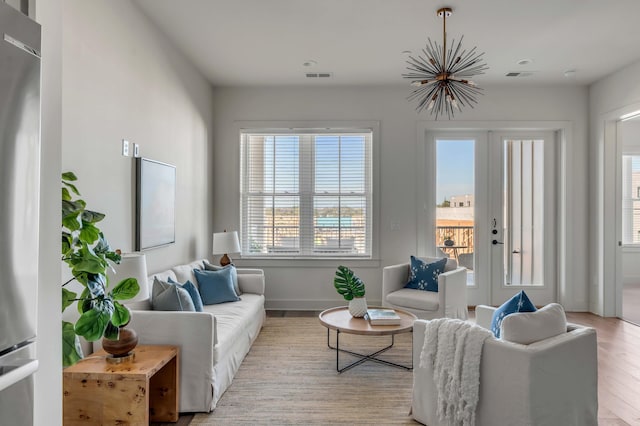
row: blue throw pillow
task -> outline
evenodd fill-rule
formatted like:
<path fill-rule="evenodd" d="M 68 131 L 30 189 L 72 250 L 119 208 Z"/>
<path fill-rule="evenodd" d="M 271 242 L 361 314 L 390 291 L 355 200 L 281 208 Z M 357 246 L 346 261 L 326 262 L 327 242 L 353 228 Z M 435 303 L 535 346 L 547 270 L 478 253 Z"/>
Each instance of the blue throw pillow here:
<path fill-rule="evenodd" d="M 500 338 L 500 327 L 503 320 L 507 315 L 518 312 L 535 312 L 536 308 L 529 299 L 524 291 L 521 291 L 515 295 L 500 306 L 493 314 L 491 324 L 491 330 L 496 338 Z"/>
<path fill-rule="evenodd" d="M 195 309 L 198 313 L 203 311 L 203 303 L 199 292 L 195 285 L 189 280 L 188 280 L 183 284 L 178 283 L 174 281 L 170 276 L 167 281 L 171 284 L 174 284 L 180 286 L 188 292 L 193 302 Z"/>
<path fill-rule="evenodd" d="M 218 271 L 210 271 L 195 269 L 193 271 L 197 279 L 202 300 L 205 305 L 217 304 L 227 302 L 232 302 L 240 300 L 233 287 L 232 272 L 230 268 L 224 268 Z"/>
<path fill-rule="evenodd" d="M 205 270 L 212 271 L 218 271 L 226 268 L 231 269 L 232 279 L 235 292 L 238 297 L 242 294 L 239 287 L 237 275 L 237 271 L 234 265 L 230 264 L 225 266 L 219 266 L 211 264 L 205 260 L 203 264 Z"/>
<path fill-rule="evenodd" d="M 448 258 L 444 258 L 434 262 L 428 263 L 418 258 L 411 256 L 409 280 L 405 286 L 406 288 L 438 292 L 438 277 L 444 270 Z"/>
<path fill-rule="evenodd" d="M 187 290 L 175 284 L 171 284 L 154 277 L 154 281 L 152 291 L 152 306 L 154 310 L 165 311 L 195 311 L 195 308 L 192 299 Z"/>

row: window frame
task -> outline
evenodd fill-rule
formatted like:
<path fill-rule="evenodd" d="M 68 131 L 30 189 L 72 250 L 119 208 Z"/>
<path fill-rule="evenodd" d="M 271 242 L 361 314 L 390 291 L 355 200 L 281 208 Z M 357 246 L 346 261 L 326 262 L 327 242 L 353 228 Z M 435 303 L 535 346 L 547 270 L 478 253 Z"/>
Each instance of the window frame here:
<path fill-rule="evenodd" d="M 236 122 L 237 133 L 240 143 L 238 147 L 242 148 L 242 139 L 248 134 L 328 134 L 370 133 L 370 140 L 368 174 L 370 183 L 369 198 L 367 202 L 368 216 L 367 233 L 364 237 L 368 240 L 369 252 L 364 254 L 336 253 L 317 252 L 319 253 L 256 253 L 250 254 L 246 252 L 241 253 L 240 257 L 245 265 L 251 265 L 253 260 L 260 261 L 268 260 L 277 264 L 278 260 L 294 261 L 301 264 L 306 260 L 316 265 L 326 260 L 328 265 L 334 266 L 335 262 L 331 260 L 338 258 L 361 264 L 371 262 L 373 267 L 379 260 L 378 238 L 379 230 L 379 121 L 341 121 L 337 122 L 319 121 L 291 122 Z M 239 192 L 238 196 L 241 245 L 243 249 L 248 246 L 243 231 L 245 224 L 243 205 L 245 198 L 243 187 L 246 164 L 245 154 L 240 150 Z M 313 223 L 313 210 L 311 210 L 311 215 L 308 219 Z M 313 170 L 313 154 L 310 163 Z M 313 227 L 309 235 L 313 235 Z M 309 195 L 313 197 L 314 191 Z M 300 188 L 300 194 L 304 189 Z M 301 223 L 305 219 L 301 217 Z"/>

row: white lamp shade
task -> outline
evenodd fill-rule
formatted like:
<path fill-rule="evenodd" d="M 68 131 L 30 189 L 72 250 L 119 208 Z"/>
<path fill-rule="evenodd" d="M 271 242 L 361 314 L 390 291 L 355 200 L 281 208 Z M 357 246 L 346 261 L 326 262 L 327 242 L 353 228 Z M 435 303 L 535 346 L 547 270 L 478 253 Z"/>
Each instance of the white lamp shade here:
<path fill-rule="evenodd" d="M 241 249 L 240 245 L 237 231 L 232 231 L 230 232 L 219 232 L 213 234 L 213 247 L 212 254 L 216 255 L 225 254 L 240 253 Z"/>
<path fill-rule="evenodd" d="M 121 263 L 114 265 L 115 275 L 110 275 L 110 287 L 113 287 L 126 278 L 135 278 L 137 281 L 140 289 L 137 295 L 131 299 L 121 301 L 121 303 L 128 304 L 128 303 L 141 301 L 149 298 L 149 289 L 147 275 L 147 270 L 146 257 L 144 253 L 137 252 L 125 253 L 121 255 Z"/>

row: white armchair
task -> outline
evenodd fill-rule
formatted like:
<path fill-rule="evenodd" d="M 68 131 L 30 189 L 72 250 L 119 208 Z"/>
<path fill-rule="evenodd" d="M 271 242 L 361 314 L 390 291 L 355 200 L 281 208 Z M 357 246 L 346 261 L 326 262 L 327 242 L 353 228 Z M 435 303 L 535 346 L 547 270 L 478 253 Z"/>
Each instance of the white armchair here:
<path fill-rule="evenodd" d="M 434 292 L 404 288 L 408 281 L 409 275 L 409 263 L 394 265 L 383 268 L 382 291 L 382 305 L 385 307 L 402 309 L 411 312 L 421 319 L 430 319 L 446 317 L 463 319 L 467 319 L 466 274 L 466 269 L 458 266 L 455 259 L 448 259 L 443 273 L 438 276 L 438 293 Z M 421 259 L 430 262 L 440 259 L 427 257 Z"/>
<path fill-rule="evenodd" d="M 480 369 L 479 400 L 476 409 L 476 424 L 480 426 L 510 425 L 583 426 L 597 425 L 597 354 L 596 331 L 591 328 L 567 323 L 566 332 L 527 345 L 492 338 L 486 339 L 481 354 Z M 421 368 L 417 361 L 413 372 L 414 382 L 413 389 L 412 414 L 414 419 L 430 426 L 445 426 L 437 417 L 437 388 L 433 380 L 433 368 L 428 365 Z M 417 320 L 413 328 L 413 360 L 420 360 L 427 321 Z M 476 324 L 489 329 L 494 308 L 479 305 L 476 309 Z M 504 331 L 511 326 L 506 316 L 502 326 Z"/>

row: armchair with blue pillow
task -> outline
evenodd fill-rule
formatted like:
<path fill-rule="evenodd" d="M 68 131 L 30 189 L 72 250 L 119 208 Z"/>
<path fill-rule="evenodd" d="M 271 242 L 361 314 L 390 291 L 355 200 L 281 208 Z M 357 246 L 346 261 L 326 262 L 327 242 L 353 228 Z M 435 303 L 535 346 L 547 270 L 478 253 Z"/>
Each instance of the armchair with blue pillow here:
<path fill-rule="evenodd" d="M 455 259 L 427 257 L 421 258 L 411 256 L 410 262 L 388 266 L 383 269 L 382 290 L 382 305 L 385 307 L 402 309 L 412 313 L 421 319 L 432 319 L 446 317 L 464 319 L 468 317 L 467 307 L 466 268 L 459 267 Z"/>
<path fill-rule="evenodd" d="M 467 406 L 462 415 L 472 409 L 473 424 L 480 426 L 511 425 L 592 426 L 598 425 L 598 349 L 596 331 L 589 327 L 568 323 L 563 306 L 553 302 L 538 310 L 522 290 L 498 307 L 477 305 L 475 311 L 476 329 L 491 330 L 491 334 L 484 340 L 478 360 L 479 375 L 473 397 L 474 407 Z M 436 373 L 439 369 L 435 362 L 415 362 L 413 373 L 412 417 L 420 423 L 431 426 L 452 425 L 450 417 L 458 416 L 458 411 L 444 412 L 438 408 L 452 396 L 468 394 L 468 387 L 458 389 L 442 387 Z M 434 347 L 429 326 L 435 322 L 416 320 L 413 327 L 413 360 L 422 360 L 422 353 Z M 436 347 L 447 349 L 446 343 Z"/>

